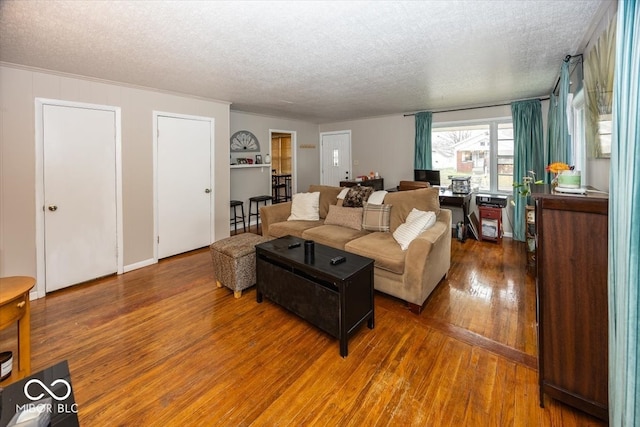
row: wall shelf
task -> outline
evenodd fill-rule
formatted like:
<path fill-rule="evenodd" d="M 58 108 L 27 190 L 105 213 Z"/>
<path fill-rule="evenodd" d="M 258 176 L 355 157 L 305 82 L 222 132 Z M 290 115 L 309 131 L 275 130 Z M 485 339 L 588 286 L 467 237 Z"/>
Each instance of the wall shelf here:
<path fill-rule="evenodd" d="M 271 165 L 272 164 L 237 164 L 235 165 L 230 165 L 230 168 L 233 169 L 254 168 L 269 167 L 270 169 Z"/>

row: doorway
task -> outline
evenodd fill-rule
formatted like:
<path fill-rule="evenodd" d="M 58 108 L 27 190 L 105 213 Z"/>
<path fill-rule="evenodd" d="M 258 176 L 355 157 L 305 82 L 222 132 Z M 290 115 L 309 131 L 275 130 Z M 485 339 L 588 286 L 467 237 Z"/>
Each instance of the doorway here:
<path fill-rule="evenodd" d="M 207 246 L 214 241 L 214 220 L 213 151 L 214 118 L 154 112 L 154 140 L 155 232 L 155 243 L 154 256 L 155 260 L 164 258 Z"/>
<path fill-rule="evenodd" d="M 39 298 L 50 292 L 110 274 L 123 272 L 121 156 L 121 115 L 118 107 L 79 103 L 36 98 L 36 203 L 37 293 Z"/>
<path fill-rule="evenodd" d="M 290 197 L 296 190 L 296 141 L 297 137 L 295 131 L 281 130 L 270 129 L 270 151 L 272 179 L 273 184 L 273 176 L 282 176 L 291 175 L 286 185 L 290 186 L 289 193 Z"/>
<path fill-rule="evenodd" d="M 351 130 L 346 131 L 326 132 L 320 133 L 321 149 L 320 157 L 321 159 L 321 183 L 324 185 L 334 186 L 339 187 L 341 181 L 351 179 Z"/>

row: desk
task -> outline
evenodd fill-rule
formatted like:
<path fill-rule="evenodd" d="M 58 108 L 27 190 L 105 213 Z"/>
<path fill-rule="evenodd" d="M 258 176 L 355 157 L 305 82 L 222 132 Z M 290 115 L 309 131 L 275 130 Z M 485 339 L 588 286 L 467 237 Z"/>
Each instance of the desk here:
<path fill-rule="evenodd" d="M 460 194 L 454 193 L 451 190 L 447 189 L 443 192 L 441 187 L 441 190 L 439 196 L 440 205 L 443 206 L 458 207 L 463 209 L 463 219 L 465 227 L 465 230 L 468 230 L 469 221 L 468 216 L 471 197 L 471 193 L 464 194 Z M 452 227 L 455 228 L 455 223 L 452 223 Z"/>
<path fill-rule="evenodd" d="M 17 321 L 18 323 L 18 351 L 17 364 L 18 368 L 12 374 L 13 378 L 21 378 L 30 374 L 30 308 L 29 291 L 35 284 L 35 279 L 31 277 L 21 276 L 0 278 L 0 330 L 4 329 Z"/>

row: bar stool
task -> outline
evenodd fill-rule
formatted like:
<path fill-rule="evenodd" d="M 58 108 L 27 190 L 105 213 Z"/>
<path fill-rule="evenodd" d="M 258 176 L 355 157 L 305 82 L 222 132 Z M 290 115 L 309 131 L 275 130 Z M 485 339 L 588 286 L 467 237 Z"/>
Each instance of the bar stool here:
<path fill-rule="evenodd" d="M 279 175 L 272 175 L 272 196 L 273 198 L 272 203 L 278 203 L 282 202 L 287 201 L 286 197 L 286 183 L 281 181 Z M 285 191 L 283 195 L 281 190 Z"/>
<path fill-rule="evenodd" d="M 259 202 L 263 202 L 265 207 L 267 205 L 267 201 L 273 200 L 273 197 L 268 195 L 261 195 L 259 196 L 254 196 L 249 198 L 250 206 L 249 213 L 249 217 L 248 219 L 250 225 L 251 221 L 251 217 L 254 216 L 256 217 L 256 225 L 259 235 L 260 233 L 260 225 Z M 254 202 L 256 209 L 256 213 L 252 213 L 252 209 Z"/>
<path fill-rule="evenodd" d="M 230 207 L 233 208 L 233 214 L 231 217 L 231 224 L 234 225 L 234 231 L 237 235 L 237 225 L 241 219 L 243 227 L 243 231 L 246 232 L 246 227 L 244 209 L 244 202 L 237 200 L 230 200 Z M 238 215 L 237 210 L 238 205 L 241 207 L 241 216 Z"/>
<path fill-rule="evenodd" d="M 292 190 L 291 185 L 292 179 L 291 174 L 288 174 L 285 178 L 285 202 L 287 201 L 291 201 L 292 199 Z"/>

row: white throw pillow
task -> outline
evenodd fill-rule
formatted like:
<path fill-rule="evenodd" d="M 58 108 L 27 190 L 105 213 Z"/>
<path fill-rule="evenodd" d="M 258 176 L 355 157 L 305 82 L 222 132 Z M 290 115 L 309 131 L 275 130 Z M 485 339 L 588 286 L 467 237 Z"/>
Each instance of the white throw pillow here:
<path fill-rule="evenodd" d="M 297 193 L 292 196 L 292 202 L 291 213 L 287 221 L 297 220 L 312 221 L 319 221 L 319 202 L 320 192 L 314 192 L 310 193 Z"/>
<path fill-rule="evenodd" d="M 338 193 L 337 199 L 344 199 L 346 196 L 350 188 L 348 187 L 344 187 L 346 188 L 343 188 L 339 194 Z"/>
<path fill-rule="evenodd" d="M 382 205 L 387 192 L 386 190 L 380 190 L 378 191 L 374 191 L 369 197 L 367 201 L 367 203 L 375 205 Z"/>
<path fill-rule="evenodd" d="M 403 251 L 408 249 L 410 243 L 423 232 L 435 224 L 436 220 L 436 216 L 434 212 L 428 211 L 421 211 L 414 208 L 407 217 L 406 221 L 395 230 L 393 234 L 394 239 L 398 242 Z"/>

